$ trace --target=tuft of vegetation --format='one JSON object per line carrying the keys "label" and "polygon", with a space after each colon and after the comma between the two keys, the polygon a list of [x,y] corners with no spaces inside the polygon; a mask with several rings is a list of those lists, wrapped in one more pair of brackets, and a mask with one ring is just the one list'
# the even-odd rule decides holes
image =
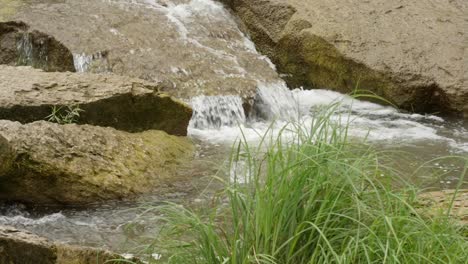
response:
{"label": "tuft of vegetation", "polygon": [[371,147],[354,143],[348,139],[346,126],[329,121],[333,108],[314,118],[311,127],[306,128],[297,124],[287,126],[276,136],[266,135],[257,147],[250,146],[245,139],[234,146],[231,161],[231,179],[225,182],[225,187],[208,208],[187,209],[179,205],[169,204],[157,208],[165,225],[149,249],[167,256],[164,261],[168,263],[246,264],[254,263],[263,264],[372,263],[465,263],[468,256],[468,239],[463,234],[463,228],[442,212],[437,215],[425,213],[425,209],[418,206],[418,190],[398,177],[394,170],[381,164],[378,152]]}
{"label": "tuft of vegetation", "polygon": [[45,117],[47,121],[60,124],[69,124],[76,123],[79,121],[80,113],[85,111],[81,109],[79,105],[70,105],[68,106],[52,106],[51,109],[51,114],[46,117]]}

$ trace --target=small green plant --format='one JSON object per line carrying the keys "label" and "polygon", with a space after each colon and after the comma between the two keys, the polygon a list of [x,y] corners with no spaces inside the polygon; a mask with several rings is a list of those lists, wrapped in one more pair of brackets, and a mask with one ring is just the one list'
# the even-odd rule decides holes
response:
{"label": "small green plant", "polygon": [[85,111],[81,109],[79,105],[69,105],[67,106],[55,106],[51,107],[51,114],[46,117],[46,120],[50,122],[61,124],[68,124],[77,123],[79,119],[80,115],[80,113]]}

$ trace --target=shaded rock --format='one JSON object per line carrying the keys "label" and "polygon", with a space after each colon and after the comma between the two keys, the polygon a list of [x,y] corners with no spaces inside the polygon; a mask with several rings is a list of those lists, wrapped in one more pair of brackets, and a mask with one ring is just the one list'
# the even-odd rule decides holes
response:
{"label": "shaded rock", "polygon": [[118,261],[124,258],[119,255],[105,250],[85,247],[71,246],[52,242],[29,232],[16,229],[12,227],[4,226],[0,226],[0,263],[5,264],[82,264],[122,263]]}
{"label": "shaded rock", "polygon": [[163,188],[178,180],[175,175],[176,167],[183,165],[191,159],[193,150],[192,145],[188,139],[168,135],[164,132],[153,130],[140,133],[129,133],[109,128],[73,124],[67,125],[62,125],[41,121],[23,125],[18,122],[0,120],[0,136],[5,137],[14,153],[14,164],[9,171],[0,175],[0,200],[18,201],[26,203],[58,205],[75,204],[84,204],[113,199],[121,199]]}
{"label": "shaded rock", "polygon": [[390,100],[399,107],[416,112],[462,112],[464,107],[468,102],[468,82],[467,73],[468,57],[466,53],[468,22],[466,18],[468,11],[467,3],[462,0],[448,1],[425,0],[421,1],[380,0],[375,1],[327,0],[222,0],[238,14],[248,29],[259,50],[270,57],[284,76],[289,85],[293,87],[304,86],[308,88],[328,88],[343,92],[350,92],[357,88],[371,91]]}
{"label": "shaded rock", "polygon": [[458,191],[455,196],[455,190],[448,190],[429,192],[423,193],[419,196],[421,205],[422,205],[428,210],[430,214],[435,215],[441,212],[447,212],[447,211],[452,203],[452,207],[451,212],[451,216],[458,220],[458,221],[464,225],[468,225],[468,189],[463,189]]}
{"label": "shaded rock", "polygon": [[220,4],[210,0],[156,0],[152,1],[140,0],[131,1],[123,0],[102,1],[90,0],[73,1],[39,0],[37,1],[24,1],[21,7],[9,12],[14,14],[9,18],[24,21],[38,30],[54,36],[72,50],[75,56],[75,62],[77,71],[109,72],[143,79],[164,84],[161,89],[173,96],[186,99],[199,95],[239,95],[245,98],[253,98],[258,82],[276,82],[280,80],[276,72],[265,58],[257,53],[253,45],[238,28],[234,18]]}
{"label": "shaded rock", "polygon": [[145,81],[110,74],[106,75],[69,73],[51,73],[26,67],[12,67],[0,65],[0,119],[4,119],[26,123],[45,119],[52,111],[52,106],[65,106],[78,105],[83,110],[77,122],[81,124],[88,124],[113,127],[120,130],[135,132],[151,129],[163,130],[170,134],[181,135],[186,135],[188,124],[193,113],[189,106],[166,95],[158,92],[159,86]]}
{"label": "shaded rock", "polygon": [[11,168],[14,155],[10,145],[9,145],[7,140],[1,136],[0,137],[0,175],[1,175],[7,172]]}
{"label": "shaded rock", "polygon": [[73,56],[71,52],[62,44],[53,37],[35,30],[30,30],[28,25],[22,22],[0,22],[0,64],[17,65],[26,65],[42,69],[46,71],[75,71]]}

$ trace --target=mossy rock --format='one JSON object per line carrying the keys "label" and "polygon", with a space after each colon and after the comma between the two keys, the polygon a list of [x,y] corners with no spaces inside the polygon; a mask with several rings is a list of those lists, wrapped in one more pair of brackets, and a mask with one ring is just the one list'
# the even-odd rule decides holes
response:
{"label": "mossy rock", "polygon": [[152,130],[139,133],[128,133],[109,128],[73,124],[69,125],[61,125],[42,121],[23,125],[17,122],[5,121],[0,121],[0,135],[7,139],[9,147],[13,150],[14,158],[13,163],[9,170],[0,174],[0,200],[8,200],[40,205],[76,205],[93,203],[107,200],[132,198],[137,195],[163,189],[174,182],[181,179],[176,176],[177,167],[182,166],[191,160],[193,153],[193,146],[188,138],[172,136],[162,131]]}
{"label": "mossy rock", "polygon": [[248,30],[258,49],[272,60],[290,87],[329,89],[347,93],[357,90],[367,91],[382,97],[398,107],[415,112],[428,113],[468,114],[466,107],[468,103],[468,86],[465,67],[468,62],[465,55],[466,39],[459,29],[466,28],[466,6],[459,1],[437,2],[426,0],[401,3],[397,0],[381,1],[305,0],[221,0],[237,13]]}

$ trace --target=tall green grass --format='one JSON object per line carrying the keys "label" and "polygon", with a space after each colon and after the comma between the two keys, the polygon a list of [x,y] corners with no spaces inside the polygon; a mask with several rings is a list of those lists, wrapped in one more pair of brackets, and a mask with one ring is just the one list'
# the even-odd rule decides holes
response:
{"label": "tall green grass", "polygon": [[166,225],[155,246],[169,254],[168,263],[246,264],[251,263],[277,264],[340,263],[466,263],[468,256],[468,239],[462,235],[462,228],[443,215],[429,218],[417,204],[417,190],[399,178],[392,169],[381,164],[378,152],[361,144],[355,144],[348,139],[346,125],[330,122],[331,109],[324,114],[318,115],[309,129],[295,124],[285,127],[277,136],[265,135],[262,141],[253,148],[244,139],[234,147],[231,162],[231,181],[226,181],[224,190],[210,204],[198,209],[188,209],[181,206],[169,205],[159,207]]}

